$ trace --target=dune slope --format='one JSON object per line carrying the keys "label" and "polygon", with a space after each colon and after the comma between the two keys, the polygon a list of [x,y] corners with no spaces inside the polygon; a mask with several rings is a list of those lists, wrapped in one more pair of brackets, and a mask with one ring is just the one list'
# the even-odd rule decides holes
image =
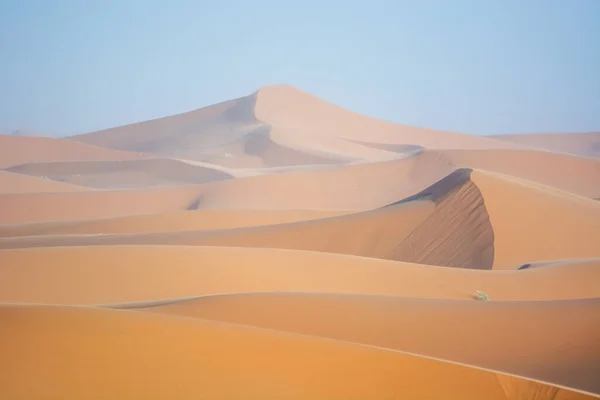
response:
{"label": "dune slope", "polygon": [[[45,396],[65,398],[81,398],[93,393],[97,397],[174,398],[312,398],[344,399],[369,397],[402,399],[406,398],[507,399],[506,385],[518,395],[509,397],[517,399],[529,392],[539,399],[554,399],[561,398],[586,399],[592,396],[522,379],[499,380],[498,373],[397,352],[310,337],[192,319],[114,310],[37,306],[0,306],[0,318],[7,322],[0,327],[3,373],[0,395],[10,398],[27,398]],[[425,384],[432,376],[436,376],[436,385]]]}
{"label": "dune slope", "polygon": [[600,364],[600,342],[596,339],[600,333],[600,299],[536,302],[473,302],[356,295],[284,293],[253,293],[234,295],[213,296],[133,309],[140,311],[162,313],[235,323],[330,338],[400,350],[506,372],[593,392],[600,393],[600,382],[596,379]]}
{"label": "dune slope", "polygon": [[598,259],[560,264],[539,268],[511,271],[488,271],[447,268],[327,253],[285,250],[216,247],[164,246],[96,246],[92,247],[67,247],[0,250],[0,302],[15,302],[65,304],[97,304],[160,300],[214,294],[250,292],[317,292],[346,293],[473,300],[476,290],[484,291],[493,300],[535,300],[578,299],[600,297],[600,263]]}
{"label": "dune slope", "polygon": [[0,168],[7,168],[11,166],[28,163],[43,162],[66,161],[105,160],[128,160],[146,158],[149,156],[130,152],[120,151],[76,142],[64,139],[60,139],[39,137],[24,137],[4,135],[0,135]]}

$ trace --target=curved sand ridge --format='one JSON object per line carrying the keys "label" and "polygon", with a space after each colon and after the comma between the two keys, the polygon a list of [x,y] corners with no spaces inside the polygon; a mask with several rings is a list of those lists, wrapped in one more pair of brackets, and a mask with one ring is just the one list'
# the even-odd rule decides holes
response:
{"label": "curved sand ridge", "polygon": [[271,132],[272,127],[256,119],[254,113],[256,94],[228,101],[181,114],[70,137],[71,140],[116,149],[162,154],[170,157],[200,161],[237,168],[244,167],[257,168],[309,164],[324,164],[341,163],[336,157],[329,157],[325,154],[314,154],[285,146]]}
{"label": "curved sand ridge", "polygon": [[[516,269],[523,264],[538,260],[547,260],[600,257],[600,204],[596,201],[533,183],[486,172],[463,169],[454,172],[422,192],[401,202],[380,209],[318,220],[275,225],[224,230],[93,236],[64,235],[60,236],[0,238],[0,248],[14,248],[42,246],[69,246],[130,244],[159,245],[195,245],[279,248],[330,252],[453,267],[487,269]],[[554,223],[562,229],[549,229]],[[531,243],[532,236],[540,240]]]}
{"label": "curved sand ridge", "polygon": [[404,145],[416,145],[428,148],[524,148],[509,142],[482,137],[410,127],[378,120],[350,112],[289,86],[273,86],[264,88],[251,95],[181,114],[70,137],[72,140],[115,149],[153,153],[179,158],[208,162],[229,167],[255,168],[297,165],[313,165],[342,164],[355,160],[382,161],[395,158],[394,152],[371,146],[361,144],[367,132],[371,141],[389,144]]}
{"label": "curved sand ridge", "polygon": [[600,297],[600,263],[598,259],[516,271],[488,271],[447,268],[327,253],[286,250],[216,247],[167,246],[96,246],[92,247],[67,247],[0,250],[0,302],[15,302],[61,304],[100,304],[158,300],[215,294],[255,292],[321,292],[473,300],[477,290],[484,291],[493,301],[510,300],[542,300],[579,299]]}
{"label": "curved sand ridge", "polygon": [[[365,344],[404,351],[505,372],[588,391],[600,393],[600,383],[597,379],[597,372],[600,367],[600,343],[597,339],[600,332],[600,299],[558,301],[506,302],[457,301],[357,295],[289,293],[250,293],[206,297],[167,303],[162,305],[130,308],[139,311],[161,313],[228,322]],[[578,346],[565,346],[575,342]]]}
{"label": "curved sand ridge", "polygon": [[[132,398],[254,398],[341,399],[374,397],[395,399],[422,398],[495,399],[499,400],[525,398],[548,399],[587,399],[593,396],[520,378],[400,352],[300,335],[193,319],[116,310],[39,306],[0,306],[0,317],[5,322],[1,329],[5,340],[0,341],[4,371],[0,393],[6,398],[26,398],[46,396],[65,398],[83,398],[91,393],[105,399],[117,396]],[[435,385],[426,383],[435,375]]]}
{"label": "curved sand ridge", "polygon": [[469,179],[470,170],[460,170],[451,174],[416,197],[416,201],[408,201],[376,210],[324,219],[276,225],[214,231],[194,231],[142,234],[90,236],[53,236],[0,239],[0,248],[46,246],[129,244],[178,245],[209,245],[280,248],[331,252],[387,259],[466,268],[491,269],[494,260],[493,247],[494,239],[481,196]]}
{"label": "curved sand ridge", "polygon": [[7,171],[36,176],[44,175],[52,179],[94,188],[149,187],[163,185],[174,185],[197,184],[230,179],[234,177],[224,171],[190,164],[175,160],[158,159],[106,161],[55,162],[26,164],[12,167]]}
{"label": "curved sand ridge", "polygon": [[[326,210],[362,210],[378,207],[416,193],[452,171],[452,166],[433,156],[425,154],[405,159],[379,163],[354,165],[349,167],[258,176],[179,188],[162,188],[84,192],[79,194],[57,193],[50,195],[0,195],[0,209],[11,211],[0,215],[0,225],[58,220],[98,218],[181,210],[190,208],[213,209]],[[157,208],[150,206],[157,203],[173,205],[169,207]],[[399,180],[403,184],[390,184]]]}

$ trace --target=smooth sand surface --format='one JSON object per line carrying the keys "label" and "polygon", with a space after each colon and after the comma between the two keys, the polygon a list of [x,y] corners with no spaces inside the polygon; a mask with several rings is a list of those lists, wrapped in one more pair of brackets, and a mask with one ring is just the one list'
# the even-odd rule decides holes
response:
{"label": "smooth sand surface", "polygon": [[62,398],[261,399],[416,399],[555,400],[600,398],[600,201],[600,167],[598,134],[552,135],[543,134],[488,137],[428,129],[383,121],[352,112],[290,86],[271,86],[238,98],[185,113],[61,139],[0,135],[0,399]]}
{"label": "smooth sand surface", "polygon": [[0,135],[0,168],[5,168],[26,163],[64,161],[107,160],[128,160],[146,158],[150,156],[139,154],[109,149],[85,144],[63,139],[36,137],[24,137],[4,135]]}
{"label": "smooth sand surface", "polygon": [[600,257],[600,204],[596,201],[529,181],[482,171],[473,171],[471,178],[482,194],[491,224],[494,230],[494,269],[510,268],[529,262],[559,259],[588,258]]}
{"label": "smooth sand surface", "polygon": [[48,221],[72,220],[111,217],[141,214],[147,214],[197,208],[200,190],[198,186],[193,185],[189,186],[127,190],[99,191],[91,190],[72,192],[40,193],[22,193],[0,194],[0,225],[9,225]]}
{"label": "smooth sand surface", "polygon": [[600,131],[598,132],[574,133],[568,133],[558,134],[554,133],[548,134],[541,133],[537,134],[515,134],[499,135],[489,136],[492,138],[547,150],[572,154],[588,157],[600,158]]}
{"label": "smooth sand surface", "polygon": [[353,213],[349,211],[289,210],[185,210],[162,213],[82,220],[56,221],[26,224],[0,226],[0,237],[53,235],[76,234],[116,234],[166,232],[227,229],[254,226],[271,225],[308,220],[313,220]]}
{"label": "smooth sand surface", "polygon": [[[141,308],[131,308],[135,310],[192,317],[240,324],[329,338],[410,352],[501,371],[594,392],[600,392],[600,382],[597,378],[600,362],[600,299],[558,301],[506,302],[456,301],[356,295],[284,293],[252,293],[206,297]],[[512,329],[504,330],[508,324]]]}
{"label": "smooth sand surface", "polygon": [[5,193],[33,193],[46,192],[65,192],[85,190],[85,188],[71,184],[60,182],[33,176],[18,174],[0,170],[0,194]]}
{"label": "smooth sand surface", "polygon": [[511,271],[488,271],[447,268],[327,253],[286,250],[217,247],[165,246],[95,246],[91,247],[67,247],[0,250],[0,302],[18,302],[64,304],[99,304],[154,300],[227,293],[264,292],[327,292],[473,300],[477,290],[484,291],[493,301],[508,300],[532,300],[577,299],[600,297],[600,260],[567,263],[539,268]]}
{"label": "smooth sand surface", "polygon": [[226,172],[201,166],[197,166],[171,159],[144,159],[142,160],[95,161],[77,161],[37,163],[25,164],[11,167],[7,171],[36,176],[44,175],[51,179],[83,186],[106,189],[117,188],[146,187],[169,185],[198,184],[234,178]]}
{"label": "smooth sand surface", "polygon": [[[313,337],[194,319],[125,311],[47,306],[0,306],[0,317],[5,323],[0,327],[3,374],[0,395],[5,398],[84,398],[92,393],[97,398],[230,398],[362,399],[367,398],[405,399],[410,398],[437,399],[442,398],[503,400],[508,398],[565,399],[586,399],[592,396],[524,379],[410,354]],[[430,384],[431,376],[436,376],[435,384]]]}

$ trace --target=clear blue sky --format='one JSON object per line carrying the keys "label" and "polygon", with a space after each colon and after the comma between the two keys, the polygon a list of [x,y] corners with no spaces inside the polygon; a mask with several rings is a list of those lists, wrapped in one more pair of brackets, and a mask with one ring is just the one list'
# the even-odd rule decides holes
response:
{"label": "clear blue sky", "polygon": [[101,0],[0,0],[0,131],[6,132],[23,127],[62,135],[80,133],[186,111],[250,93],[264,85],[287,83],[362,114],[413,125],[479,134],[527,132],[582,131],[600,130],[600,0],[457,0],[337,1]]}

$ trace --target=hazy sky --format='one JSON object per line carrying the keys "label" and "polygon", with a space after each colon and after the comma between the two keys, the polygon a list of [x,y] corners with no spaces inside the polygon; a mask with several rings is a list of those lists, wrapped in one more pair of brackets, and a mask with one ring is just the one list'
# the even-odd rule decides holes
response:
{"label": "hazy sky", "polygon": [[62,135],[80,133],[182,112],[253,92],[261,86],[283,83],[291,84],[351,110],[379,118],[412,125],[481,134],[544,131],[581,131],[600,130],[600,0],[463,0],[329,1],[109,0],[0,0],[0,131],[8,132],[23,127]]}

